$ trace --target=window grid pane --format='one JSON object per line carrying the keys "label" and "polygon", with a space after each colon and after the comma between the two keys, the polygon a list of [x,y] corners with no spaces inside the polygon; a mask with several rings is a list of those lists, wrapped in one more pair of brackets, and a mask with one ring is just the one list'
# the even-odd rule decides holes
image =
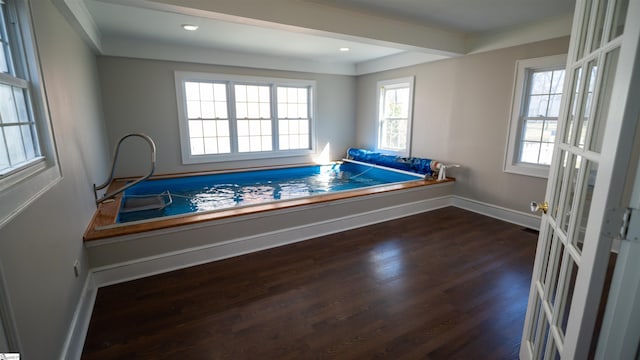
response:
{"label": "window grid pane", "polygon": [[381,144],[383,148],[390,149],[398,150],[402,150],[406,148],[406,140],[407,126],[408,120],[405,119],[393,120],[390,119],[383,121],[382,130],[383,135]]}
{"label": "window grid pane", "polygon": [[270,86],[260,85],[246,85],[234,84],[235,94],[235,108],[236,106],[238,152],[249,152],[272,151],[271,116],[271,99]]}
{"label": "window grid pane", "polygon": [[308,118],[309,92],[309,88],[291,87],[277,87],[278,133],[279,146],[281,150],[306,149],[310,149],[310,143],[309,138],[311,121]]}
{"label": "window grid pane", "polygon": [[7,23],[6,16],[7,12],[6,7],[7,5],[3,2],[1,2],[0,11],[0,22],[1,20],[0,29],[0,72],[16,75],[13,66],[12,51],[8,39],[9,39],[6,25]]}
{"label": "window grid pane", "polygon": [[4,131],[6,138],[5,138],[7,145],[9,153],[9,159],[11,164],[19,164],[23,163],[27,161],[26,153],[23,141],[22,140],[22,135],[19,126],[5,126]]}
{"label": "window grid pane", "polygon": [[227,146],[220,146],[220,142],[229,142],[225,138],[229,139],[229,122],[227,119],[205,120],[198,119],[196,120],[189,120],[188,124],[189,138],[191,146],[191,155],[197,155],[214,154],[229,153],[231,149]]}
{"label": "window grid pane", "polygon": [[524,163],[543,165],[550,165],[557,128],[557,119],[559,114],[565,70],[530,71],[529,82],[526,91],[526,98],[524,114],[521,121],[522,129],[519,142],[520,146],[518,161]]}
{"label": "window grid pane", "polygon": [[40,152],[35,125],[28,107],[26,90],[18,87],[0,83],[0,128],[2,132],[3,139],[0,148],[0,174],[6,173],[40,156]]}
{"label": "window grid pane", "polygon": [[184,82],[185,93],[187,109],[188,127],[191,155],[221,154],[230,152],[229,139],[229,124],[227,107],[226,84],[209,82]]}
{"label": "window grid pane", "polygon": [[[31,110],[29,94],[27,89],[20,86],[16,86],[14,82],[0,82],[0,174],[5,174],[18,167],[40,156],[40,151],[34,119]],[[9,41],[7,22],[7,4],[3,2],[0,5],[0,71],[17,80],[12,53],[20,49],[12,49],[12,45]]]}
{"label": "window grid pane", "polygon": [[380,128],[379,142],[378,146],[382,149],[400,152],[407,150],[408,146],[408,138],[409,118],[411,102],[410,96],[411,92],[411,83],[398,83],[387,87],[380,87],[380,115],[379,124]]}
{"label": "window grid pane", "polygon": [[237,119],[238,133],[238,152],[245,152],[270,151],[272,150],[272,144],[271,119],[266,120],[262,119],[261,120],[253,119],[243,120]]}
{"label": "window grid pane", "polygon": [[235,97],[236,115],[237,119],[271,119],[271,105],[270,86],[258,85],[239,85],[234,85],[235,91]]}
{"label": "window grid pane", "polygon": [[389,119],[406,119],[408,116],[409,88],[405,88],[393,89],[386,90],[384,106],[384,118]]}

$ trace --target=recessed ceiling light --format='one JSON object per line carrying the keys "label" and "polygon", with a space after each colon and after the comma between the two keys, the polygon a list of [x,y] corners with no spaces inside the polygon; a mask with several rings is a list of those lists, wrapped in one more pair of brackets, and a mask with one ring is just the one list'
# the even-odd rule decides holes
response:
{"label": "recessed ceiling light", "polygon": [[343,52],[347,52],[350,51],[350,48],[346,47],[341,47],[340,49],[339,47],[339,51]]}
{"label": "recessed ceiling light", "polygon": [[198,26],[196,25],[188,24],[184,24],[183,23],[182,28],[189,31],[194,31],[198,29]]}

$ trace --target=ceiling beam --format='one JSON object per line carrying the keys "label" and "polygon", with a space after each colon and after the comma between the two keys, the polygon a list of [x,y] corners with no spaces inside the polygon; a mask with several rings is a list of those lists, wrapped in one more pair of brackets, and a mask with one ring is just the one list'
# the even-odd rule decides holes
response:
{"label": "ceiling beam", "polygon": [[550,18],[534,23],[521,25],[498,31],[485,33],[476,35],[468,39],[467,47],[470,54],[489,51],[529,43],[557,38],[570,36],[572,27],[573,18],[573,14],[561,14],[561,15]]}
{"label": "ceiling beam", "polygon": [[52,0],[52,2],[59,10],[69,23],[85,40],[95,52],[100,53],[102,52],[102,38],[101,33],[88,10],[86,7],[84,0]]}

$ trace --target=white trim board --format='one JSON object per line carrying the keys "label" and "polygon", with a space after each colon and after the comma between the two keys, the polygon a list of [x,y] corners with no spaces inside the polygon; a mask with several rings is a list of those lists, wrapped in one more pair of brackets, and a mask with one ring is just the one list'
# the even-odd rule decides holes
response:
{"label": "white trim board", "polygon": [[540,227],[540,217],[527,213],[475,200],[454,195],[452,197],[451,205],[463,209],[501,220],[507,222],[522,226],[539,231]]}
{"label": "white trim board", "polygon": [[60,358],[64,360],[73,359],[80,359],[81,357],[96,298],[98,288],[95,283],[93,272],[90,270],[87,275],[74,315],[70,324]]}

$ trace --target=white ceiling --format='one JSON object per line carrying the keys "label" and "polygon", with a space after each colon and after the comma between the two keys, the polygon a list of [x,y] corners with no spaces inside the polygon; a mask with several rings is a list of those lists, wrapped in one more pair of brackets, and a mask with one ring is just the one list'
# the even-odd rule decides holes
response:
{"label": "white ceiling", "polygon": [[[294,70],[349,74],[358,74],[441,59],[466,53],[465,46],[472,39],[544,21],[555,16],[572,13],[575,0],[287,0],[223,0],[201,2],[182,0],[54,0],[66,7],[100,53],[107,55],[125,56]],[[184,31],[181,24],[199,25],[198,31]],[[349,52],[337,51],[342,47],[351,48]]]}

